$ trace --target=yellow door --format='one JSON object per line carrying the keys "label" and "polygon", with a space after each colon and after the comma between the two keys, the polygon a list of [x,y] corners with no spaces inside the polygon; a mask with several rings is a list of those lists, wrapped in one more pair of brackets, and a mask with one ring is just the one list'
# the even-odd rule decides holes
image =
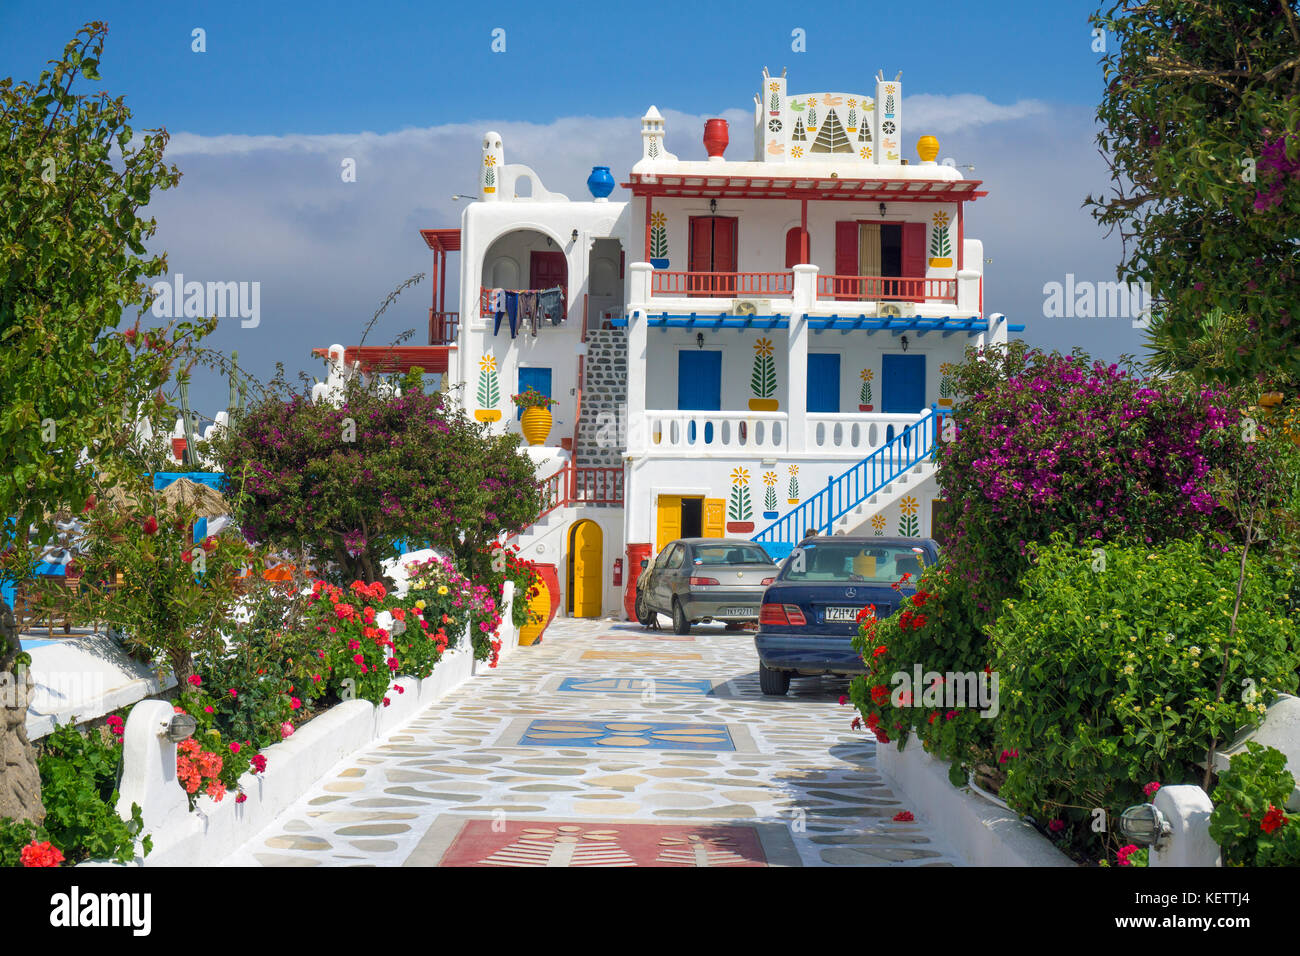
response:
{"label": "yellow door", "polygon": [[600,616],[602,608],[602,530],[594,521],[582,521],[573,530],[572,550],[573,560],[574,616],[582,618],[595,618]]}
{"label": "yellow door", "polygon": [[672,541],[681,537],[682,519],[681,496],[660,495],[657,500],[656,543],[656,553],[660,552]]}
{"label": "yellow door", "polygon": [[725,499],[709,499],[705,498],[703,507],[702,537],[724,537],[725,509]]}

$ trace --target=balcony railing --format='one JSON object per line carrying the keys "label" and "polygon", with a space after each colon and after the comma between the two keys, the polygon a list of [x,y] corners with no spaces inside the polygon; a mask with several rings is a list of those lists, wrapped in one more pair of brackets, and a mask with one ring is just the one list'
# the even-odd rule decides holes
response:
{"label": "balcony railing", "polygon": [[429,335],[428,344],[432,346],[456,344],[458,334],[459,312],[437,311],[431,308],[429,312]]}
{"label": "balcony railing", "polygon": [[785,297],[793,294],[794,277],[792,272],[694,272],[655,270],[651,275],[651,293],[663,295],[714,297],[760,296],[776,296]]}
{"label": "balcony railing", "polygon": [[827,275],[818,274],[817,279],[816,294],[818,299],[827,298],[852,301],[957,301],[957,280],[953,278],[901,277]]}
{"label": "balcony railing", "polygon": [[810,450],[850,453],[864,455],[886,444],[905,429],[916,424],[921,413],[907,414],[859,413],[836,414],[810,413],[807,417],[807,445]]}
{"label": "balcony railing", "polygon": [[867,412],[833,414],[811,413],[806,416],[805,439],[799,448],[789,435],[789,415],[784,412],[758,412],[739,410],[710,411],[649,409],[644,412],[643,444],[634,431],[630,443],[638,450],[653,452],[699,451],[760,453],[815,452],[859,458],[887,444],[906,429],[915,425],[924,413],[920,411],[912,414]]}

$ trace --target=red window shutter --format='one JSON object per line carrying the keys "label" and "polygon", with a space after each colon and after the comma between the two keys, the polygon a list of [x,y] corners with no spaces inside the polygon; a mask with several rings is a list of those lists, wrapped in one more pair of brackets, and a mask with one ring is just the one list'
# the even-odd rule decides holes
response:
{"label": "red window shutter", "polygon": [[713,252],[712,231],[712,225],[710,217],[691,217],[690,224],[689,272],[707,272],[712,271]]}
{"label": "red window shutter", "polygon": [[[926,273],[926,223],[903,223],[901,250],[901,270],[903,278],[923,278]],[[924,301],[923,288],[924,283],[915,283],[916,294],[906,296],[913,301]]]}
{"label": "red window shutter", "polygon": [[786,241],[786,255],[785,266],[788,270],[797,264],[802,264],[802,240],[804,232],[797,226],[792,228],[787,232]]}
{"label": "red window shutter", "polygon": [[737,268],[737,219],[728,217],[714,217],[713,250],[713,272],[734,273]]}
{"label": "red window shutter", "polygon": [[[835,276],[855,276],[859,274],[859,253],[858,246],[859,224],[855,221],[841,221],[836,223],[835,242]],[[858,298],[855,294],[856,282],[837,280],[835,284],[835,293],[837,298],[848,299]]]}

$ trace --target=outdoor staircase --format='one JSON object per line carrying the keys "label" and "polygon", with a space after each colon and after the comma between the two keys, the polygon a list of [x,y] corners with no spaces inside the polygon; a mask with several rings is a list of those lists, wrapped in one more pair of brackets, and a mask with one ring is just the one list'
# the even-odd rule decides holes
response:
{"label": "outdoor staircase", "polygon": [[588,330],[586,341],[587,351],[584,364],[581,406],[576,432],[574,460],[587,467],[622,467],[622,451],[626,446],[627,338],[625,329]]}
{"label": "outdoor staircase", "polygon": [[812,529],[820,535],[857,532],[870,516],[888,506],[933,476],[938,468],[932,460],[948,411],[933,407],[915,423],[908,427],[840,475],[829,478],[827,486],[752,537],[775,555],[794,546]]}

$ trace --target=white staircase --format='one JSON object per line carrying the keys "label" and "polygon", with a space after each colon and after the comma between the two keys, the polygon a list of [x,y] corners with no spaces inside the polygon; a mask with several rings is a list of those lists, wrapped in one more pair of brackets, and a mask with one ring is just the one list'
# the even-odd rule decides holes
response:
{"label": "white staircase", "polygon": [[906,495],[915,493],[927,482],[935,480],[938,467],[928,462],[923,462],[896,477],[889,483],[840,517],[834,524],[834,532],[850,535],[869,535],[874,532],[867,522],[871,516],[882,511]]}

